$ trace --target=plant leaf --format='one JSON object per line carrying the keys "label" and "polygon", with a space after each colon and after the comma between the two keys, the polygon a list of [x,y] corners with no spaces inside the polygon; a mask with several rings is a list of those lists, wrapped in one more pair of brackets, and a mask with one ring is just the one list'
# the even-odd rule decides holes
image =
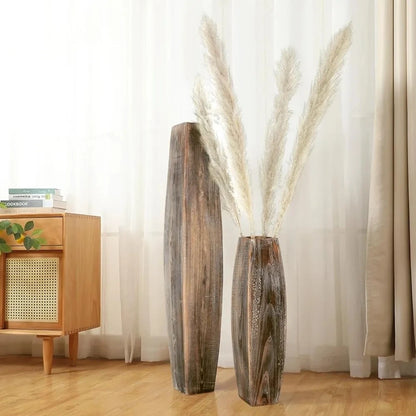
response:
{"label": "plant leaf", "polygon": [[30,221],[26,222],[24,229],[25,231],[29,231],[29,230],[33,229],[34,225],[34,222],[33,221]]}
{"label": "plant leaf", "polygon": [[10,221],[8,220],[4,220],[0,221],[0,230],[4,230],[8,227],[10,226]]}
{"label": "plant leaf", "polygon": [[30,249],[32,246],[32,241],[31,237],[27,236],[25,237],[23,242],[26,249],[26,250],[30,250]]}
{"label": "plant leaf", "polygon": [[6,244],[4,243],[0,243],[0,252],[5,253],[10,253],[12,251],[10,247]]}
{"label": "plant leaf", "polygon": [[17,232],[18,233],[23,234],[24,232],[23,226],[17,223],[13,224],[16,226]]}
{"label": "plant leaf", "polygon": [[6,233],[9,235],[13,234],[12,225],[10,224],[6,229]]}
{"label": "plant leaf", "polygon": [[35,229],[37,230],[34,230],[32,234],[32,238],[35,237],[39,236],[43,231],[44,230],[39,229]]}
{"label": "plant leaf", "polygon": [[0,238],[0,244],[6,244],[6,241],[2,238]]}
{"label": "plant leaf", "polygon": [[32,245],[34,249],[38,250],[40,246],[40,243],[38,239],[33,239],[32,237]]}

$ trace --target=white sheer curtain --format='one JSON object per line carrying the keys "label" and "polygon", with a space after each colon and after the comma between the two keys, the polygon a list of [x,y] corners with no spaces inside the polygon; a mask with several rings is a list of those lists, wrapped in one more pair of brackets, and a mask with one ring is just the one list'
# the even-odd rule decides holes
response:
{"label": "white sheer curtain", "polygon": [[[286,368],[289,372],[309,369],[319,371],[350,370],[352,376],[367,377],[370,372],[370,359],[363,356],[365,327],[364,314],[364,281],[365,243],[373,114],[373,25],[373,6],[371,2],[346,1],[311,1],[300,0],[258,2],[228,3],[218,19],[230,57],[231,69],[240,101],[248,137],[253,174],[260,158],[264,131],[274,92],[272,68],[282,48],[291,45],[297,50],[301,62],[302,82],[294,104],[294,121],[300,113],[319,59],[319,54],[333,33],[349,21],[353,21],[354,41],[343,76],[341,90],[323,121],[315,149],[306,167],[287,215],[280,238],[287,282],[288,298],[288,338]],[[233,256],[235,251],[236,236],[226,229],[225,236],[224,317],[220,361],[221,365],[232,365],[229,330],[230,309],[228,301],[230,294]],[[295,121],[292,125],[292,138],[296,125]]]}
{"label": "white sheer curtain", "polygon": [[[133,24],[134,6],[131,1],[20,1],[13,2],[0,1],[0,91],[0,132],[2,151],[0,196],[6,200],[8,187],[48,186],[62,188],[71,212],[102,215],[102,324],[100,329],[83,333],[80,339],[80,356],[97,355],[113,358],[124,356],[122,330],[138,340],[138,272],[134,273],[142,251],[142,219],[143,155],[140,138],[137,130],[141,117],[138,110],[137,73],[133,75],[139,39],[134,36]],[[0,337],[0,353],[18,351],[40,353],[40,342],[22,337],[14,338]],[[61,340],[56,343],[56,351],[64,352],[64,346]]]}
{"label": "white sheer curtain", "polygon": [[[163,220],[170,128],[177,123],[194,120],[191,96],[194,78],[201,69],[201,46],[197,29],[203,12],[216,20],[226,48],[247,134],[252,176],[256,178],[266,125],[274,94],[273,67],[283,47],[294,46],[301,60],[302,82],[294,103],[294,121],[299,116],[319,59],[319,53],[336,30],[352,19],[354,27],[354,41],[344,73],[342,87],[321,126],[316,147],[302,177],[282,230],[281,241],[288,291],[288,331],[287,370],[350,370],[353,376],[369,375],[370,362],[362,357],[364,333],[364,262],[373,102],[373,3],[356,0],[204,0],[126,0],[29,1],[0,2],[0,52],[3,63],[0,67],[0,135],[3,149],[1,195],[5,197],[9,186],[47,185],[64,188],[71,211],[101,215],[103,223],[103,312],[102,327],[81,338],[82,354],[155,360],[167,359],[166,327],[163,279]],[[232,366],[230,308],[232,271],[238,233],[225,213],[224,220],[224,297],[220,365]],[[0,337],[0,353],[11,350],[10,338]],[[293,121],[291,138],[296,126]]]}

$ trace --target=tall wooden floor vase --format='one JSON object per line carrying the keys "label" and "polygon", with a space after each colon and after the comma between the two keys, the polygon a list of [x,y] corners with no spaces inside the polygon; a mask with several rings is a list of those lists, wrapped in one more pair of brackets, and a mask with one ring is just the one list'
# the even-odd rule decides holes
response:
{"label": "tall wooden floor vase", "polygon": [[176,389],[187,394],[193,394],[214,391],[219,349],[222,299],[223,259],[222,254],[222,229],[220,200],[218,188],[208,174],[208,157],[200,144],[198,126],[194,123],[184,123],[173,127],[171,137],[165,215],[164,252],[165,287],[169,337],[169,347],[173,384]]}
{"label": "tall wooden floor vase", "polygon": [[279,244],[277,238],[261,237],[240,237],[238,244],[234,270],[232,296],[232,333],[234,362],[239,396],[251,406],[256,406],[277,403],[280,395],[281,379],[285,358],[286,332],[286,300],[285,283],[283,267]]}

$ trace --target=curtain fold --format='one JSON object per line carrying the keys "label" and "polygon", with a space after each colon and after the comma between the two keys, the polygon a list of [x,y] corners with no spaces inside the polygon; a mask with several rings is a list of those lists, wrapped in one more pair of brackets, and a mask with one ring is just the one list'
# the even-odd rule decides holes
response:
{"label": "curtain fold", "polygon": [[[393,356],[396,361],[410,361],[415,355],[414,317],[416,310],[414,292],[415,281],[414,242],[416,231],[414,220],[416,206],[414,196],[416,178],[414,168],[416,162],[414,117],[415,105],[414,97],[415,55],[414,47],[415,29],[415,3],[402,0],[376,2],[376,75],[374,140],[369,207],[367,242],[366,290],[367,308],[367,328],[365,354],[384,357]],[[379,365],[379,377],[388,378],[391,370],[382,370],[388,366],[384,360],[383,365]],[[397,371],[393,372],[397,376]]]}
{"label": "curtain fold", "polygon": [[[416,303],[416,178],[416,118],[414,115],[416,107],[416,5],[414,1],[407,4],[406,17],[407,35],[406,39],[407,43],[407,132],[408,136],[407,147],[407,153],[408,159],[407,161],[409,181],[408,186],[409,219],[410,239],[409,243],[410,253],[410,262],[411,284],[412,301]],[[416,327],[416,308],[413,308],[413,332]]]}

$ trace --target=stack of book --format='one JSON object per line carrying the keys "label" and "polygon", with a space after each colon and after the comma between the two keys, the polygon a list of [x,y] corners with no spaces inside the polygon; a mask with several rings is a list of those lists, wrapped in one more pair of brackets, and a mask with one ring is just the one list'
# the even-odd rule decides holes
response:
{"label": "stack of book", "polygon": [[20,212],[23,210],[27,211],[54,212],[62,212],[66,210],[66,201],[64,200],[60,190],[55,188],[9,188],[9,199],[0,201],[3,208],[17,210]]}

